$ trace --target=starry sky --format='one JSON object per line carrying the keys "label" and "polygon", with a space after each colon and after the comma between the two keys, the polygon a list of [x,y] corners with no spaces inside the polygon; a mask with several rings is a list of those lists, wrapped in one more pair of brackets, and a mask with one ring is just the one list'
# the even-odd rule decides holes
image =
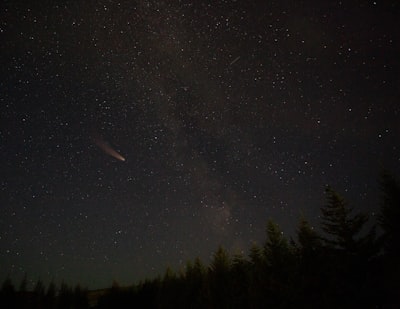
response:
{"label": "starry sky", "polygon": [[299,218],[302,214],[316,225],[324,199],[324,186],[330,184],[358,209],[375,216],[379,198],[377,179],[383,166],[399,176],[400,168],[400,34],[398,1],[203,1],[167,0],[101,1],[2,1],[0,8],[1,69],[0,74],[0,281],[8,275],[17,282],[27,273],[30,279],[81,284],[90,288],[108,287],[114,278],[122,285],[161,274],[168,265],[176,270],[198,255],[206,264],[220,243],[231,252],[247,252],[252,242],[263,243],[266,221],[271,218],[280,225],[286,235],[293,235]]}

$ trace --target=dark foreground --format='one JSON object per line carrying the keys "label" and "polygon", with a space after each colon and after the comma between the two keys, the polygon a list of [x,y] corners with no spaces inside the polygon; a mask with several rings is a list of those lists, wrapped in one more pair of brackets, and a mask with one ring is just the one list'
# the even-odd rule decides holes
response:
{"label": "dark foreground", "polygon": [[183,270],[177,272],[167,269],[164,275],[151,280],[146,280],[129,287],[121,287],[115,281],[109,289],[89,291],[78,286],[73,288],[62,283],[58,288],[53,282],[46,287],[40,280],[32,291],[26,290],[27,280],[26,276],[17,289],[9,278],[4,281],[0,293],[0,308],[7,308],[400,308],[400,255],[400,185],[391,175],[384,174],[381,181],[382,199],[378,221],[371,223],[367,215],[360,213],[354,214],[342,197],[330,188],[326,190],[327,204],[321,208],[321,233],[316,232],[305,218],[301,218],[294,239],[284,237],[277,224],[271,221],[267,223],[266,240],[263,246],[252,245],[247,256],[231,255],[221,247],[216,251],[210,264],[206,266],[198,259],[188,263]]}

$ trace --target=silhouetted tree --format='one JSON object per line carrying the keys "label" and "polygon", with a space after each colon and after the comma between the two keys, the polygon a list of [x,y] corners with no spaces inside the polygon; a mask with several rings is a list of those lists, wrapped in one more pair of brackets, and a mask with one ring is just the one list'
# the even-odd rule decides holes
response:
{"label": "silhouetted tree", "polygon": [[368,220],[368,216],[360,213],[352,216],[353,209],[349,207],[343,197],[342,197],[330,187],[326,187],[327,204],[321,209],[322,215],[322,229],[329,236],[324,238],[324,241],[329,245],[336,249],[342,250],[347,253],[352,254],[358,253],[360,246],[363,242],[366,236],[362,239],[359,235]]}
{"label": "silhouetted tree", "polygon": [[382,173],[380,185],[381,186],[382,198],[379,221],[381,227],[383,231],[384,244],[384,248],[386,256],[395,259],[400,259],[400,186],[396,179],[386,171]]}
{"label": "silhouetted tree", "polygon": [[268,279],[268,285],[267,283],[269,298],[267,303],[271,306],[281,306],[285,302],[289,301],[291,286],[293,282],[293,275],[295,270],[294,266],[295,266],[294,252],[287,239],[283,234],[278,225],[271,220],[268,220],[266,229],[267,239],[264,246],[264,254],[267,265],[267,271],[266,275]]}
{"label": "silhouetted tree", "polygon": [[214,252],[213,258],[211,262],[210,267],[211,272],[216,273],[223,273],[225,274],[229,272],[231,265],[231,261],[229,255],[225,249],[221,246],[220,245],[215,253]]}
{"label": "silhouetted tree", "polygon": [[74,308],[79,309],[88,308],[88,303],[87,290],[82,288],[81,287],[79,284],[75,286],[75,287],[73,295],[73,300]]}
{"label": "silhouetted tree", "polygon": [[199,257],[197,257],[192,264],[189,260],[187,263],[185,269],[184,283],[185,285],[185,298],[187,302],[192,304],[192,308],[201,308],[205,301],[205,298],[207,298],[205,285],[206,281],[206,268],[201,261]]}
{"label": "silhouetted tree", "polygon": [[15,308],[16,304],[16,295],[14,286],[10,277],[8,277],[4,280],[0,293],[0,305],[4,303],[4,308]]}
{"label": "silhouetted tree", "polygon": [[19,288],[17,295],[17,308],[31,308],[32,306],[32,304],[30,302],[30,296],[33,295],[29,292],[28,291],[27,287],[28,283],[27,274],[25,273],[20,283]]}
{"label": "silhouetted tree", "polygon": [[326,259],[323,254],[323,246],[320,235],[318,233],[303,216],[300,219],[297,231],[297,240],[296,244],[297,256],[297,271],[298,275],[297,280],[297,284],[295,288],[297,302],[303,304],[304,307],[317,308],[322,307],[322,300],[326,284],[321,284],[322,281],[326,283],[329,278],[324,276],[327,272],[325,265]]}
{"label": "silhouetted tree", "polygon": [[[137,287],[121,287],[116,280],[113,280],[112,286],[98,299],[98,303],[96,308],[100,309],[111,308],[153,308],[153,306],[149,306],[150,302],[155,300],[156,295],[153,295],[154,299],[147,299],[147,297],[139,294],[143,292]],[[83,295],[86,297],[81,299],[82,302],[78,308],[85,308],[84,305],[87,307],[87,296]],[[79,287],[79,295],[83,292]],[[141,295],[143,299],[139,298]]]}
{"label": "silhouetted tree", "polygon": [[[324,257],[326,273],[330,275],[327,282],[331,285],[326,289],[327,294],[325,306],[329,302],[335,301],[333,305],[339,307],[343,307],[359,305],[367,299],[364,294],[368,280],[367,276],[367,272],[369,260],[373,251],[367,250],[367,246],[372,244],[374,240],[374,228],[367,232],[364,229],[369,217],[364,214],[360,213],[353,215],[353,209],[348,206],[346,200],[331,188],[327,186],[326,190],[327,204],[321,208],[322,216],[322,230],[328,235],[322,239],[326,245]],[[358,289],[353,288],[358,285]]]}
{"label": "silhouetted tree", "polygon": [[245,258],[242,254],[237,254],[233,256],[231,270],[231,285],[232,289],[231,293],[232,297],[232,307],[237,308],[248,308],[250,304],[249,303],[249,296],[250,274],[250,263]]}
{"label": "silhouetted tree", "polygon": [[250,252],[249,255],[251,264],[257,267],[257,264],[259,267],[265,263],[265,258],[263,254],[262,248],[255,243],[253,243],[250,248]]}
{"label": "silhouetted tree", "polygon": [[53,280],[49,283],[46,294],[44,298],[45,307],[48,308],[56,308],[56,303],[57,305],[56,298],[56,292],[57,294],[56,286]]}
{"label": "silhouetted tree", "polygon": [[190,281],[191,280],[200,281],[198,280],[202,279],[206,272],[206,268],[205,267],[201,261],[199,257],[197,257],[194,261],[193,265],[190,261],[187,262],[186,267],[185,277]]}
{"label": "silhouetted tree", "polygon": [[27,273],[25,273],[24,276],[21,281],[19,288],[19,292],[22,292],[23,293],[27,291],[27,284],[28,282],[27,277]]}
{"label": "silhouetted tree", "polygon": [[267,235],[267,239],[264,246],[264,253],[266,260],[269,265],[280,265],[281,263],[285,263],[292,253],[287,239],[283,234],[278,225],[271,220],[268,220],[267,225],[266,233]]}
{"label": "silhouetted tree", "polygon": [[37,308],[38,306],[39,308],[43,306],[45,294],[45,287],[41,279],[38,279],[35,286],[33,291],[34,293],[34,302]]}
{"label": "silhouetted tree", "polygon": [[135,301],[139,309],[140,308],[156,308],[157,302],[157,297],[161,287],[161,281],[158,277],[157,279],[151,280],[145,280],[145,281],[138,284],[137,288],[136,299]]}
{"label": "silhouetted tree", "polygon": [[315,255],[316,252],[320,249],[322,245],[321,241],[320,236],[304,217],[301,217],[297,231],[297,236],[300,252],[303,257],[310,258]]}
{"label": "silhouetted tree", "polygon": [[267,295],[266,296],[267,284],[268,284],[267,275],[266,262],[264,254],[263,249],[255,243],[253,243],[250,248],[249,257],[250,258],[249,265],[249,282],[248,293],[249,301],[252,305],[253,308],[261,307],[265,304]]}
{"label": "silhouetted tree", "polygon": [[180,291],[179,279],[176,274],[172,269],[172,268],[168,266],[161,281],[161,285],[157,297],[157,306],[167,308],[179,308],[180,298],[184,295],[180,295],[182,291]]}
{"label": "silhouetted tree", "polygon": [[62,282],[60,288],[58,298],[58,308],[70,308],[73,304],[73,294],[71,288],[64,282]]}
{"label": "silhouetted tree", "polygon": [[227,301],[229,300],[230,290],[230,278],[231,260],[229,255],[225,249],[220,245],[217,250],[214,254],[209,269],[209,289],[210,299],[213,306],[217,308],[224,308],[228,306]]}
{"label": "silhouetted tree", "polygon": [[385,304],[389,307],[394,307],[400,304],[399,298],[400,288],[400,213],[400,186],[395,177],[390,174],[385,170],[382,174],[380,183],[382,195],[379,222],[383,232],[382,238],[383,240],[384,255],[382,260],[383,266],[383,286],[385,290],[383,293],[385,300]]}

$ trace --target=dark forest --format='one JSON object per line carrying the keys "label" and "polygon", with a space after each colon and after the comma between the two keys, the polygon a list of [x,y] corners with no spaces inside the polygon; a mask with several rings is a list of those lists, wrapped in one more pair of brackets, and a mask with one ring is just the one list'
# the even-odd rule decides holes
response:
{"label": "dark forest", "polygon": [[399,255],[400,249],[400,186],[395,177],[385,172],[380,179],[381,198],[380,212],[375,223],[364,213],[355,213],[342,196],[328,186],[325,191],[326,202],[321,209],[320,234],[304,217],[300,218],[295,237],[286,238],[277,224],[268,219],[266,226],[266,240],[262,246],[251,244],[248,256],[232,255],[222,247],[217,248],[210,264],[206,265],[198,258],[188,262],[183,270],[176,272],[168,268],[163,275],[153,279],[147,279],[128,287],[121,287],[115,280],[111,287],[101,290],[90,291],[79,286],[71,287],[64,283],[57,287],[53,282],[46,286],[39,279],[32,291],[27,289],[27,275],[17,286],[7,277],[1,287],[1,308],[8,308],[269,308],[399,308],[400,279]]}

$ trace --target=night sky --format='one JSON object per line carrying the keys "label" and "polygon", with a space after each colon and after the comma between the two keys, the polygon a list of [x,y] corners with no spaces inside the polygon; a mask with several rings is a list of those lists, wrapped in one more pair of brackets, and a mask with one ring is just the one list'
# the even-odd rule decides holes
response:
{"label": "night sky", "polygon": [[25,273],[33,280],[79,283],[90,288],[109,287],[113,279],[124,285],[161,274],[169,264],[176,271],[198,255],[206,264],[220,243],[232,253],[247,252],[253,242],[263,244],[266,222],[270,217],[280,225],[286,236],[293,235],[301,214],[317,225],[324,200],[324,186],[329,184],[345,197],[356,209],[370,214],[373,219],[378,209],[378,177],[382,167],[400,175],[400,6],[398,1],[141,1],[110,1],[2,1],[0,16],[1,67],[0,80],[0,281],[9,275],[17,285]]}

